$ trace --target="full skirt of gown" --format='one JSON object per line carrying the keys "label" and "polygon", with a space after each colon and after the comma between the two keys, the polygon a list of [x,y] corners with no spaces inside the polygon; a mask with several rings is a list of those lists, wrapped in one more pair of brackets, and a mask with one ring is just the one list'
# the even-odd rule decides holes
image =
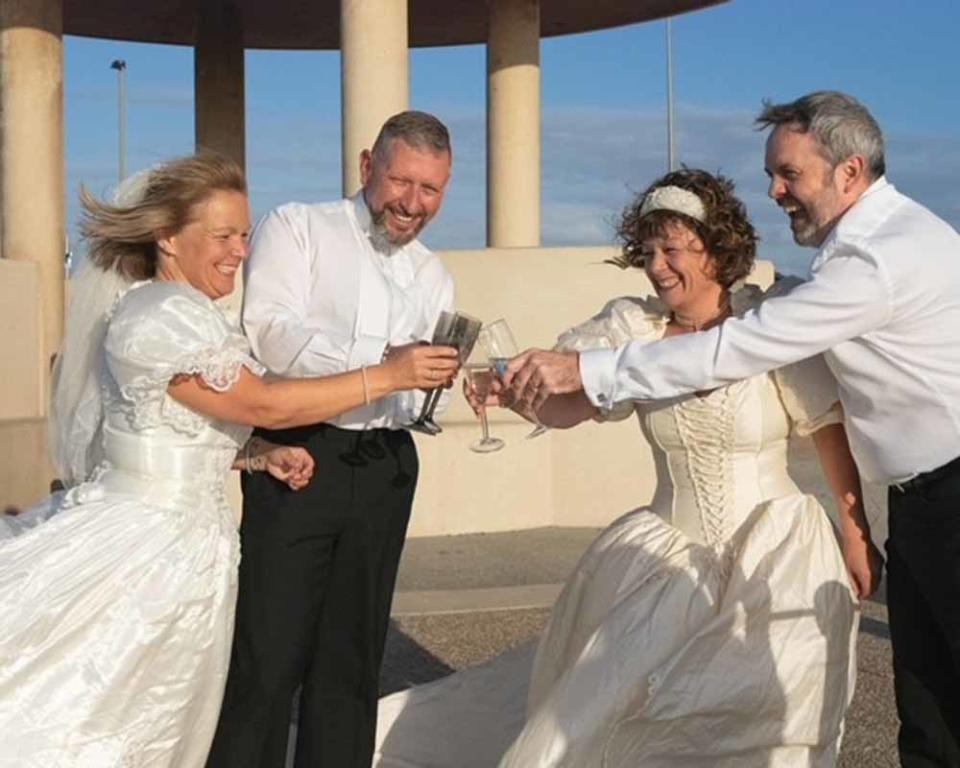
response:
{"label": "full skirt of gown", "polygon": [[208,298],[183,283],[142,283],[125,292],[108,315],[98,381],[103,406],[91,407],[76,424],[95,424],[93,443],[103,456],[86,481],[47,499],[17,518],[0,521],[0,768],[203,768],[217,722],[231,648],[239,556],[238,526],[225,496],[224,479],[251,428],[204,417],[171,399],[166,388],[175,375],[199,375],[207,386],[222,392],[235,384],[243,367],[263,373],[249,355],[248,343]]}
{"label": "full skirt of gown", "polygon": [[[657,482],[652,504],[619,518],[596,539],[568,578],[536,651],[521,649],[489,663],[381,700],[377,756],[379,768],[651,768],[833,766],[838,754],[844,715],[854,690],[857,607],[832,523],[814,497],[802,494],[787,472],[787,443],[792,433],[804,436],[841,421],[836,383],[820,357],[707,392],[656,402],[618,404],[602,418],[624,418],[636,412],[655,461]],[[655,301],[627,297],[611,301],[598,315],[561,336],[558,346],[570,349],[615,348],[632,341],[655,341],[664,335],[668,316]],[[743,290],[731,296],[735,313],[763,301],[756,291]]]}
{"label": "full skirt of gown", "polygon": [[384,768],[441,768],[639,766],[832,766],[837,759],[844,713],[854,690],[854,649],[858,614],[832,525],[815,498],[798,494],[760,505],[723,551],[694,542],[645,508],[629,513],[610,526],[592,545],[568,580],[537,649],[528,644],[478,667],[381,699],[376,766]]}
{"label": "full skirt of gown", "polygon": [[239,543],[226,518],[209,510],[145,502],[142,496],[108,490],[101,483],[85,484],[50,502],[56,514],[36,527],[0,544],[0,723],[4,723],[0,760],[2,768],[137,768],[203,765],[219,712],[231,646]]}

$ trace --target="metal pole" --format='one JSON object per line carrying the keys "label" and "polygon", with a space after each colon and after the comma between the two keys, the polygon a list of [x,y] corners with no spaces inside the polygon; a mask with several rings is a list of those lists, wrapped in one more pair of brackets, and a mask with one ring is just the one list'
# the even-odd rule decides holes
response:
{"label": "metal pole", "polygon": [[118,181],[122,182],[126,176],[126,125],[125,114],[126,110],[125,79],[126,61],[118,58],[111,63],[111,68],[117,70],[118,76],[118,116],[119,136],[118,159]]}
{"label": "metal pole", "polygon": [[672,50],[671,19],[667,17],[666,24],[666,46],[667,94],[667,139],[668,171],[672,171],[676,170],[674,135],[673,102]]}

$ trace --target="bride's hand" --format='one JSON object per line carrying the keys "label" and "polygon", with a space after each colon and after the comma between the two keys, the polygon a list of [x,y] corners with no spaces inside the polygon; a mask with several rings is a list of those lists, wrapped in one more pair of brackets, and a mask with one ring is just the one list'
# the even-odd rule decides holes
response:
{"label": "bride's hand", "polygon": [[305,487],[313,476],[315,465],[313,458],[304,448],[292,446],[275,446],[256,458],[263,460],[263,469],[273,477],[282,482],[295,491],[299,490]]}
{"label": "bride's hand", "polygon": [[865,538],[858,536],[849,541],[844,539],[842,546],[842,553],[851,582],[857,597],[862,600],[869,598],[879,587],[884,563],[884,559],[879,550],[869,537]]}

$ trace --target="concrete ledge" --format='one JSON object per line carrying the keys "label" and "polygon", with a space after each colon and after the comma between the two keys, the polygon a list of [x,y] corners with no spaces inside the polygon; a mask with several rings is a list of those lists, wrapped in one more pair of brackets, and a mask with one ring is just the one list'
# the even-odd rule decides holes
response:
{"label": "concrete ledge", "polygon": [[485,611],[540,608],[551,607],[559,595],[563,584],[539,584],[508,587],[468,589],[462,590],[416,591],[396,593],[391,612],[393,616],[409,616],[466,613]]}
{"label": "concrete ledge", "polygon": [[54,474],[47,458],[46,439],[46,419],[6,420],[0,419],[0,510],[10,506],[22,509],[47,495]]}

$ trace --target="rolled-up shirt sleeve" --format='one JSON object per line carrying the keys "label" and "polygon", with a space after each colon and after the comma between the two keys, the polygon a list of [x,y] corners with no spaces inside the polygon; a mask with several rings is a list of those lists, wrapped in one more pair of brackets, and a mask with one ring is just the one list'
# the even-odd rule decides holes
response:
{"label": "rolled-up shirt sleeve", "polygon": [[834,253],[815,270],[812,278],[783,296],[772,297],[742,317],[730,319],[709,331],[680,335],[652,343],[630,343],[612,350],[599,349],[580,352],[580,370],[585,392],[593,404],[603,409],[623,400],[656,400],[718,387],[813,356],[840,343],[874,330],[887,321],[892,311],[889,282],[870,254],[846,243],[841,251]]}
{"label": "rolled-up shirt sleeve", "polygon": [[269,212],[259,223],[254,233],[245,272],[246,280],[243,313],[243,326],[255,355],[272,373],[283,374],[293,371],[300,375],[328,375],[379,363],[387,342],[386,338],[363,336],[354,339],[352,335],[328,327],[320,328],[310,325],[308,309],[312,282],[311,275],[312,244],[302,225],[283,208]]}

